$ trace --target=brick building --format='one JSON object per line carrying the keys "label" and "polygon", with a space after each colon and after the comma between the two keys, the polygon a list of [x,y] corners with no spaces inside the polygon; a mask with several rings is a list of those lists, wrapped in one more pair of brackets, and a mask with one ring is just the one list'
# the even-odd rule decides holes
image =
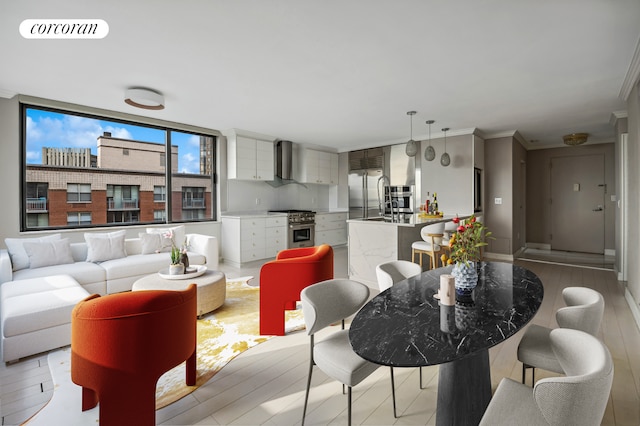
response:
{"label": "brick building", "polygon": [[[212,175],[201,167],[200,174],[178,173],[178,146],[171,146],[171,195],[167,195],[166,172],[166,154],[165,145],[111,137],[108,132],[97,139],[97,156],[92,155],[88,148],[42,148],[42,164],[29,164],[26,168],[26,187],[25,201],[27,229],[54,227],[102,225],[120,223],[137,223],[165,222],[167,218],[167,201],[171,202],[171,219],[175,221],[212,218]],[[213,137],[201,137],[200,155],[209,155]],[[200,164],[211,164],[211,159],[201,159]]]}

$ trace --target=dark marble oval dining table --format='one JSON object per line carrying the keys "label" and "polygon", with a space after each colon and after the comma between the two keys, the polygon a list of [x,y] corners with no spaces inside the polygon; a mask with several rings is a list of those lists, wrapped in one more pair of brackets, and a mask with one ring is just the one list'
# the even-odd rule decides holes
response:
{"label": "dark marble oval dining table", "polygon": [[351,344],[355,352],[363,358],[377,364],[395,367],[414,367],[439,365],[436,425],[477,425],[491,399],[491,381],[488,349],[504,341],[515,334],[533,318],[541,304],[544,292],[542,282],[533,272],[510,263],[494,262],[477,262],[478,284],[470,297],[457,298],[455,306],[441,305],[434,296],[440,287],[440,274],[451,274],[452,266],[427,271],[417,276],[398,282],[369,301],[353,318],[349,333]]}

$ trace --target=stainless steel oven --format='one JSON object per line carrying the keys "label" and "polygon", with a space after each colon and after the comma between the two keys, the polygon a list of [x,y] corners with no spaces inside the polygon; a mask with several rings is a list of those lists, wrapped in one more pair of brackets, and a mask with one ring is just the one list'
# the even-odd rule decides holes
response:
{"label": "stainless steel oven", "polygon": [[287,248],[310,247],[315,245],[315,212],[307,210],[269,210],[273,213],[287,213],[288,219],[288,229]]}

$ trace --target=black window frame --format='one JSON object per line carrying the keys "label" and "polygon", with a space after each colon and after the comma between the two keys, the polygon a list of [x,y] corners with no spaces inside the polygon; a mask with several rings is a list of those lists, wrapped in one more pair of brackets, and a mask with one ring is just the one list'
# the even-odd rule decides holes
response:
{"label": "black window frame", "polygon": [[[219,191],[217,171],[212,169],[211,175],[202,175],[209,177],[211,188],[211,212],[210,217],[194,220],[172,219],[172,180],[175,174],[171,172],[172,150],[171,133],[175,132],[213,138],[213,147],[211,160],[212,164],[217,164],[217,135],[213,133],[198,132],[177,127],[171,127],[166,125],[152,124],[121,118],[120,113],[116,113],[119,117],[79,111],[20,102],[19,106],[20,112],[19,116],[20,124],[20,168],[21,182],[19,194],[20,198],[20,226],[21,232],[69,229],[81,229],[120,226],[127,226],[161,224],[199,223],[216,222],[218,218],[217,195]],[[30,109],[45,111],[111,122],[160,130],[165,132],[165,151],[160,155],[165,157],[164,171],[165,181],[165,204],[166,218],[163,222],[155,220],[142,222],[110,223],[93,224],[89,226],[53,226],[27,227],[27,221],[28,213],[26,208],[27,200],[27,148],[26,144],[27,132],[27,111]],[[89,203],[92,201],[73,201],[70,203]]]}

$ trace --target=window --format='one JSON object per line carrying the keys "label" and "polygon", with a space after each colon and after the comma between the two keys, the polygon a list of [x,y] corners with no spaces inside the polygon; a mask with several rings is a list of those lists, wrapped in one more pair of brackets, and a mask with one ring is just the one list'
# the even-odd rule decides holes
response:
{"label": "window", "polygon": [[182,194],[182,209],[203,209],[205,206],[205,188],[193,187],[183,187]]}
{"label": "window", "polygon": [[91,184],[67,184],[67,202],[91,202]]}
{"label": "window", "polygon": [[157,202],[162,202],[166,201],[166,190],[165,186],[154,186],[154,201]]}
{"label": "window", "polygon": [[[22,196],[23,213],[21,230],[53,229],[80,226],[104,226],[116,224],[198,221],[215,220],[216,205],[215,164],[215,137],[121,120],[20,104],[23,133]],[[183,206],[183,188],[189,188],[189,196]],[[86,203],[82,213],[78,213],[78,203]],[[167,203],[164,211],[158,203]]]}
{"label": "window", "polygon": [[67,225],[75,225],[77,226],[82,225],[91,225],[91,212],[71,212],[67,214]]}
{"label": "window", "polygon": [[154,210],[154,221],[159,222],[165,222],[166,220],[166,211],[164,210]]}
{"label": "window", "polygon": [[[171,145],[177,147],[178,152],[187,152],[187,154],[178,156],[178,165],[176,169],[172,158],[171,189],[171,209],[174,216],[172,219],[186,221],[205,220],[213,215],[214,203],[214,187],[213,182],[215,166],[213,152],[215,145],[215,137],[171,131],[170,135]],[[176,217],[179,213],[180,217]]]}
{"label": "window", "polygon": [[27,184],[26,209],[27,213],[47,212],[48,183],[40,182],[31,182]]}
{"label": "window", "polygon": [[107,210],[139,210],[139,186],[113,185],[107,185]]}

